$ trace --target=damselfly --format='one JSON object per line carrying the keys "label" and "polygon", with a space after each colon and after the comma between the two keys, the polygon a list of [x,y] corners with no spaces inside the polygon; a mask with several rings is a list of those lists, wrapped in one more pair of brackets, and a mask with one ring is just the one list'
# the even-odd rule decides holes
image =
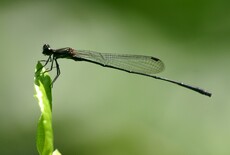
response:
{"label": "damselfly", "polygon": [[148,56],[139,55],[121,54],[101,53],[93,51],[83,50],[75,50],[69,47],[57,49],[52,49],[48,44],[44,44],[43,49],[43,54],[47,56],[49,56],[44,65],[42,66],[44,67],[49,63],[47,62],[51,62],[51,67],[46,71],[51,71],[54,67],[54,62],[56,67],[57,73],[55,77],[52,82],[52,84],[54,83],[60,74],[60,68],[57,59],[61,58],[65,58],[70,59],[77,61],[85,61],[100,65],[104,67],[107,67],[124,71],[134,74],[136,74],[151,77],[156,79],[165,81],[176,84],[181,86],[192,90],[207,96],[211,97],[211,93],[203,89],[172,80],[165,78],[152,75],[160,72],[164,70],[164,63],[159,59],[154,57]]}

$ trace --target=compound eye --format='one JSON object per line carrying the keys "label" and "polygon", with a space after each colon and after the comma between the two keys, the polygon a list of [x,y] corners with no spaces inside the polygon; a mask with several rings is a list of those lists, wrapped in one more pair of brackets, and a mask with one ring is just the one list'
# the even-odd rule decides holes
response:
{"label": "compound eye", "polygon": [[47,55],[51,55],[52,53],[52,51],[49,44],[44,44],[43,47],[43,54]]}
{"label": "compound eye", "polygon": [[43,46],[43,50],[47,50],[50,49],[50,45],[48,44],[44,44]]}

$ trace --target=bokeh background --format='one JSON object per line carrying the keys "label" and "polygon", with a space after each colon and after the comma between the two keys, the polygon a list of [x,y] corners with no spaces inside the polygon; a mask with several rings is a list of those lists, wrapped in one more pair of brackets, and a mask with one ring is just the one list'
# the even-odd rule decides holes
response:
{"label": "bokeh background", "polygon": [[[0,152],[5,155],[26,154],[37,154],[35,140],[37,123],[40,113],[38,105],[34,95],[33,79],[35,66],[38,60],[47,59],[42,53],[42,47],[44,43],[49,43],[52,48],[71,47],[77,49],[84,49],[105,52],[149,55],[157,57],[164,61],[167,69],[158,75],[166,77],[204,88],[212,92],[214,96],[210,98],[172,84],[140,76],[105,68],[85,62],[75,62],[71,60],[59,60],[62,74],[53,87],[53,121],[55,146],[62,154],[91,155],[225,155],[230,154],[230,99],[229,95],[230,65],[230,12],[228,0],[172,0],[153,1],[147,0],[135,1],[103,0],[91,1],[87,0],[65,1],[16,1],[0,1],[0,48],[1,52],[0,61],[1,72],[0,89],[0,124]],[[55,77],[55,70],[50,74]]]}

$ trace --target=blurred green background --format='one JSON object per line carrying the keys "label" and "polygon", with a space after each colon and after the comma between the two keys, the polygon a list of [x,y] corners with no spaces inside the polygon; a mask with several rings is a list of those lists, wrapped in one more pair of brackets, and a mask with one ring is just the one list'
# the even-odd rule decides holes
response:
{"label": "blurred green background", "polygon": [[[34,96],[33,78],[36,61],[48,58],[41,54],[43,43],[49,43],[52,48],[71,47],[77,49],[85,49],[103,52],[137,54],[156,56],[164,61],[167,69],[158,75],[166,77],[204,88],[212,92],[213,96],[209,98],[175,85],[145,77],[105,68],[84,62],[76,62],[69,60],[59,60],[62,74],[53,87],[53,120],[55,146],[62,154],[91,155],[216,155],[230,155],[230,109],[229,84],[230,74],[229,70],[230,62],[230,17],[229,0],[172,0],[152,1],[148,0],[136,1],[129,0],[125,1],[109,0],[86,1],[82,0],[72,1],[16,1],[0,1],[0,37],[1,53],[0,62],[1,70],[0,91],[1,97],[0,120],[1,124],[0,133],[0,150],[1,154],[13,155],[18,154],[38,154],[35,143],[36,127],[40,113],[38,105]],[[55,77],[55,70],[50,74]]]}

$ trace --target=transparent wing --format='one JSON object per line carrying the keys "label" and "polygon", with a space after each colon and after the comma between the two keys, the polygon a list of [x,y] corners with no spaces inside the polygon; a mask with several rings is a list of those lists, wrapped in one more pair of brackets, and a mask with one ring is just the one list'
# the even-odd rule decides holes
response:
{"label": "transparent wing", "polygon": [[124,70],[130,72],[136,72],[146,74],[153,74],[158,73],[164,70],[164,63],[159,59],[154,57],[148,56],[137,55],[121,54],[100,53],[99,52],[83,50],[75,50],[76,54],[72,57],[77,58],[74,60],[79,60],[77,59],[84,60],[89,61],[107,67],[112,67],[118,69]]}

